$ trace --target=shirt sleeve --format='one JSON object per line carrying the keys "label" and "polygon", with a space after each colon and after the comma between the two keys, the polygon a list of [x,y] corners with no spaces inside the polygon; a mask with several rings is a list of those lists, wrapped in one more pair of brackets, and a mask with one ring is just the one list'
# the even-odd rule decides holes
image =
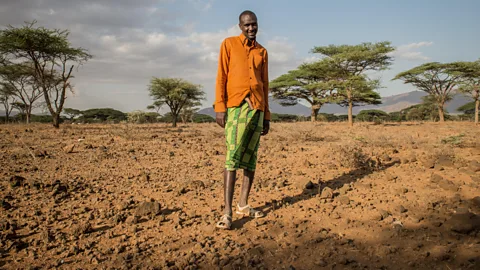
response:
{"label": "shirt sleeve", "polygon": [[225,39],[221,44],[220,49],[217,74],[216,85],[214,108],[214,112],[226,112],[226,98],[225,100],[226,92],[226,87],[228,74],[229,58],[226,41]]}
{"label": "shirt sleeve", "polygon": [[269,52],[265,51],[265,54],[263,66],[263,74],[262,72],[263,80],[263,87],[265,103],[265,107],[264,112],[265,112],[264,119],[266,120],[270,120],[271,114],[270,116],[269,103],[269,85],[268,66],[268,53]]}

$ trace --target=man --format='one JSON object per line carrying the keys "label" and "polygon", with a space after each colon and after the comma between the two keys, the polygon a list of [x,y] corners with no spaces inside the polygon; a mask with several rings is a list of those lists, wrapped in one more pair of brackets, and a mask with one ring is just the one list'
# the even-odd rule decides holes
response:
{"label": "man", "polygon": [[248,199],[253,181],[257,158],[257,152],[261,135],[266,135],[269,131],[270,112],[268,102],[268,59],[267,50],[256,41],[256,35],[258,30],[257,17],[253,12],[248,10],[241,13],[239,17],[239,26],[242,32],[239,36],[226,38],[221,44],[216,85],[216,96],[214,107],[216,114],[216,121],[225,131],[227,149],[224,176],[224,195],[225,205],[224,214],[215,227],[230,230],[232,222],[232,203],[237,169],[244,169],[244,176],[240,201],[237,205],[237,214],[256,218],[263,217],[264,213],[253,209],[248,204]]}

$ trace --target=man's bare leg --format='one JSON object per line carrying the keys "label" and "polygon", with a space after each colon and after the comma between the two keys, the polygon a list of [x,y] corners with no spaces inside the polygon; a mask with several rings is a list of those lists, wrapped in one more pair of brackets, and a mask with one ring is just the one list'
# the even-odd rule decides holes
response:
{"label": "man's bare leg", "polygon": [[224,214],[228,214],[226,215],[232,216],[232,204],[233,200],[234,190],[236,179],[236,171],[230,171],[225,169],[224,174],[224,195],[225,205]]}
{"label": "man's bare leg", "polygon": [[248,200],[251,188],[253,183],[254,177],[255,172],[253,171],[244,170],[244,175],[241,193],[239,205],[241,207],[248,205]]}

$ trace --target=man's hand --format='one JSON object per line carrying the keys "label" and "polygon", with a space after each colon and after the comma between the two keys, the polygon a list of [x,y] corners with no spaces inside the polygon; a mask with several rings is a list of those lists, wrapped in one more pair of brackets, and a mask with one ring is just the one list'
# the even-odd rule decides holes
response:
{"label": "man's hand", "polygon": [[217,112],[216,115],[216,122],[219,126],[223,128],[225,127],[226,117],[226,113],[224,112]]}
{"label": "man's hand", "polygon": [[267,135],[269,131],[270,127],[270,121],[268,120],[264,120],[263,125],[263,130],[261,134],[263,137],[263,135]]}

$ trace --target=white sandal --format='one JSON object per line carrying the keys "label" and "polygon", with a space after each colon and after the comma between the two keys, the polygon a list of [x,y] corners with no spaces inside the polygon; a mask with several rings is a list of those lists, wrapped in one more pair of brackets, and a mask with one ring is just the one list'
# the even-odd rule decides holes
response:
{"label": "white sandal", "polygon": [[237,214],[250,217],[253,218],[261,218],[265,216],[265,215],[263,212],[256,210],[252,208],[248,205],[244,206],[245,207],[240,207],[238,203],[237,205],[237,209],[236,214]]}
{"label": "white sandal", "polygon": [[220,221],[216,223],[216,227],[221,229],[225,229],[229,230],[231,229],[232,221],[232,217],[230,215],[224,214],[226,215],[223,215]]}

